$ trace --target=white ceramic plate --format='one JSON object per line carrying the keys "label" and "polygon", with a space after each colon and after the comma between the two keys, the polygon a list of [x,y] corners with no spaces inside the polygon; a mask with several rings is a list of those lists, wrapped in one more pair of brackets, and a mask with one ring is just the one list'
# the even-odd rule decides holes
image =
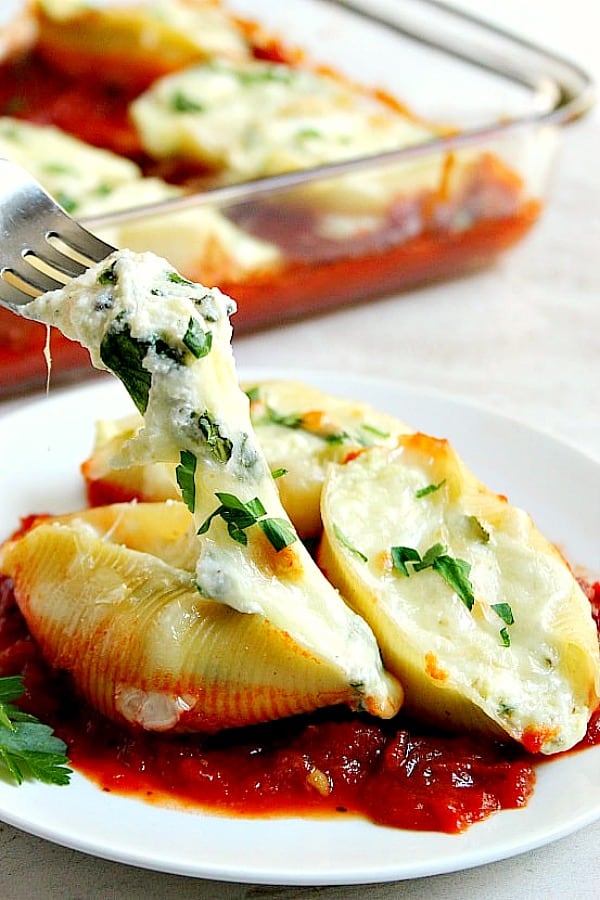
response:
{"label": "white ceramic plate", "polygon": [[[541,765],[534,797],[524,810],[501,812],[459,836],[392,830],[357,820],[321,820],[297,819],[247,820],[175,811],[104,793],[76,773],[69,788],[29,784],[16,788],[0,780],[0,818],[30,833],[97,856],[160,871],[222,880],[278,884],[341,884],[388,881],[456,871],[514,855],[562,837],[600,818],[600,747]],[[518,424],[446,396],[427,393],[378,380],[311,373],[255,370],[241,373],[245,378],[297,377],[335,393],[361,399],[409,421],[421,430],[451,439],[468,464],[491,486],[531,512],[542,530],[568,553],[570,560],[600,575],[597,538],[600,533],[600,508],[589,499],[600,496],[600,465],[569,447]],[[85,502],[78,467],[91,449],[95,418],[120,416],[131,409],[122,389],[113,381],[103,381],[73,390],[59,391],[0,418],[0,538],[6,537],[25,513],[73,511]]]}

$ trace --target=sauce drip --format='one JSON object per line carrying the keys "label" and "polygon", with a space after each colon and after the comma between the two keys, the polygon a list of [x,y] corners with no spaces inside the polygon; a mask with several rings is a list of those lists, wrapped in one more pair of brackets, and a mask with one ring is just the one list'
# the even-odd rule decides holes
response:
{"label": "sauce drip", "polygon": [[[49,672],[16,604],[9,579],[0,579],[0,675],[23,674],[27,689],[21,705],[50,725],[67,744],[72,765],[105,791],[132,796],[148,802],[243,816],[324,815],[331,816],[358,815],[380,824],[398,828],[456,833],[500,810],[525,806],[535,784],[535,758],[516,744],[489,742],[473,736],[449,736],[409,721],[401,714],[389,723],[336,708],[309,715],[208,737],[196,735],[170,737],[124,730],[95,713],[77,698],[64,674]],[[595,713],[580,748],[600,743],[600,715]],[[585,586],[597,621],[600,608],[600,584]]]}

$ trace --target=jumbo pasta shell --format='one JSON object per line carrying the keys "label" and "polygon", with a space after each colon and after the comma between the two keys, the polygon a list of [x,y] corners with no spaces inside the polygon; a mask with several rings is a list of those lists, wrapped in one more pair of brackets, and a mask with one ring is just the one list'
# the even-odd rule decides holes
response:
{"label": "jumbo pasta shell", "polygon": [[[403,682],[406,708],[418,716],[458,728],[476,728],[494,735],[510,735],[531,750],[552,753],[569,748],[583,737],[592,710],[599,704],[600,672],[598,640],[589,604],[561,555],[538,531],[529,516],[490,491],[469,472],[447,442],[419,434],[400,438],[396,450],[373,448],[330,472],[321,502],[325,529],[320,555],[321,566],[351,604],[369,622],[380,644],[386,666]],[[451,583],[457,572],[467,577],[472,589],[472,598],[464,584]],[[438,547],[428,557],[446,556],[437,566],[427,565],[427,550]],[[453,565],[448,558],[468,565]]]}
{"label": "jumbo pasta shell", "polygon": [[[272,470],[285,470],[286,474],[277,481],[282,503],[300,536],[306,538],[318,536],[321,530],[320,497],[327,470],[332,462],[340,462],[350,453],[367,445],[394,446],[398,436],[411,431],[408,425],[399,419],[377,411],[367,404],[335,396],[294,380],[276,380],[247,384],[246,388],[251,398],[251,416],[256,435]],[[81,466],[91,504],[111,503],[136,497],[147,502],[179,497],[173,464],[159,462],[116,469],[114,462],[123,446],[141,426],[141,417],[131,416],[117,421],[102,421],[97,424],[95,445],[92,454]]]}
{"label": "jumbo pasta shell", "polygon": [[[283,717],[339,703],[361,706],[360,690],[334,662],[307,650],[259,614],[242,614],[225,605],[200,596],[192,573],[167,564],[156,556],[111,541],[107,510],[102,510],[103,524],[95,513],[41,522],[20,538],[5,545],[0,558],[1,570],[13,579],[17,602],[43,655],[52,667],[69,673],[78,691],[99,711],[113,720],[157,731],[214,731]],[[149,512],[138,507],[131,510],[137,522],[123,526],[127,514],[123,507],[115,510],[114,534],[136,533],[138,545],[140,514]]]}

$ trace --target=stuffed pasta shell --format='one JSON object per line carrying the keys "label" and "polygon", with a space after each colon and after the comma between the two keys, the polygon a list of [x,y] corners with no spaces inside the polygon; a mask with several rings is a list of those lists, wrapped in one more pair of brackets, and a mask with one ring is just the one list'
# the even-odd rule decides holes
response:
{"label": "stuffed pasta shell", "polygon": [[19,606],[49,665],[70,674],[81,696],[113,721],[153,731],[213,731],[275,719],[339,703],[361,707],[362,687],[320,647],[307,647],[260,614],[242,614],[199,593],[193,570],[181,568],[173,562],[185,563],[185,552],[177,559],[190,530],[191,518],[182,503],[114,506],[40,522],[26,534],[3,548],[1,569],[12,577]]}
{"label": "stuffed pasta shell", "polygon": [[405,687],[405,705],[411,712],[444,725],[510,735],[531,750],[548,754],[568,749],[583,737],[591,713],[599,703],[600,679],[598,640],[589,604],[560,553],[539,532],[528,515],[488,489],[471,474],[447,442],[420,434],[401,437],[395,449],[369,448],[345,465],[331,469],[323,494],[324,535],[320,555],[322,567],[352,605],[369,622],[378,639],[387,667],[399,677]]}
{"label": "stuffed pasta shell", "polygon": [[[348,453],[372,445],[394,446],[399,435],[410,431],[409,426],[399,419],[378,411],[367,404],[335,396],[309,385],[289,380],[245,384],[245,389],[250,401],[250,415],[257,438],[272,471],[285,473],[277,481],[281,502],[302,539],[316,537],[321,533],[320,499],[322,487],[330,464],[342,461]],[[92,504],[137,498],[148,501],[179,497],[174,464],[158,463],[121,468],[114,464],[123,445],[133,437],[142,424],[141,416],[132,416],[117,421],[103,420],[97,423],[95,445],[91,455],[81,466]]]}

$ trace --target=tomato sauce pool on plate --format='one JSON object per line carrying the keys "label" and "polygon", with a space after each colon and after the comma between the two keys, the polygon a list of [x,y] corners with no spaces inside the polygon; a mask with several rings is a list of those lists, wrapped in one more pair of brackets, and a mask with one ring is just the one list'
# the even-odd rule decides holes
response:
{"label": "tomato sauce pool on plate", "polygon": [[[534,789],[536,757],[514,744],[487,741],[476,736],[443,734],[406,720],[401,714],[389,723],[337,708],[305,716],[212,736],[193,735],[169,737],[124,729],[104,719],[78,699],[64,673],[49,672],[15,602],[10,579],[0,579],[0,676],[23,674],[26,690],[21,705],[50,725],[67,744],[71,765],[105,791],[135,797],[147,802],[239,816],[338,816],[355,815],[394,828],[456,833],[500,810],[525,806]],[[600,743],[600,716],[596,712],[578,749]],[[600,605],[600,584],[585,586],[597,623]]]}

